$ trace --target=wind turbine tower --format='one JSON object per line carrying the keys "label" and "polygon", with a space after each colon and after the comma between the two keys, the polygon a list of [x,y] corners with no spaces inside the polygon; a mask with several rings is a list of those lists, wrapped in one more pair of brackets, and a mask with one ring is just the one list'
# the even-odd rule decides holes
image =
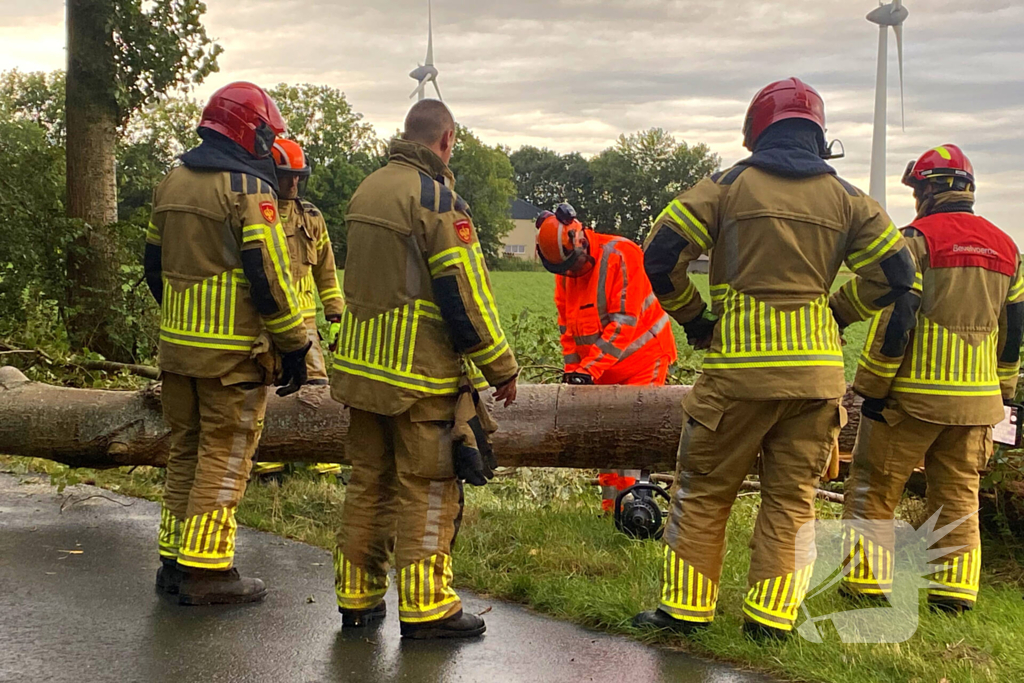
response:
{"label": "wind turbine tower", "polygon": [[872,149],[869,194],[884,207],[886,206],[886,149],[887,127],[887,76],[888,54],[888,30],[891,26],[896,36],[900,74],[901,106],[905,124],[905,113],[903,102],[903,24],[909,15],[909,11],[903,6],[903,0],[893,0],[888,4],[882,4],[866,16],[869,21],[879,26],[879,42],[875,98],[873,141]]}
{"label": "wind turbine tower", "polygon": [[434,65],[433,60],[432,33],[432,10],[431,3],[428,1],[428,43],[426,60],[424,64],[419,66],[408,75],[419,83],[411,94],[410,98],[418,96],[418,101],[424,100],[425,95],[425,89],[428,82],[432,83],[438,96],[438,99],[443,99],[441,95],[437,81],[438,71]]}

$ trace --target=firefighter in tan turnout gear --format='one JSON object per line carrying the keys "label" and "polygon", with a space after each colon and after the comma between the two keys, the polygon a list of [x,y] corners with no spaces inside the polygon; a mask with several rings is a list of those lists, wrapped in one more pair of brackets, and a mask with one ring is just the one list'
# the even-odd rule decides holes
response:
{"label": "firefighter in tan turnout gear", "polygon": [[282,394],[297,390],[305,380],[305,355],[310,343],[291,277],[287,241],[277,214],[274,165],[270,155],[275,136],[284,131],[284,122],[269,95],[251,83],[233,83],[217,91],[205,108],[198,129],[203,144],[181,156],[182,165],[171,170],[155,191],[145,257],[146,280],[161,309],[159,360],[162,376],[162,406],[171,437],[158,541],[162,565],[157,578],[158,589],[179,595],[180,604],[238,603],[261,600],[267,590],[259,579],[241,578],[233,566],[236,532],[235,510],[243,494],[264,421],[268,383],[274,382],[265,369],[278,363],[260,361],[274,346],[280,355]]}
{"label": "firefighter in tan turnout gear", "polygon": [[[689,633],[714,619],[724,552],[727,519],[743,479],[757,462],[763,496],[751,544],[748,592],[743,603],[745,630],[754,638],[785,637],[792,629],[813,569],[813,548],[797,547],[798,531],[815,518],[813,502],[819,478],[828,465],[843,416],[840,400],[846,389],[839,327],[829,307],[829,292],[843,261],[858,275],[841,293],[880,309],[911,290],[915,273],[912,257],[885,211],[873,200],[837,176],[826,162],[824,103],[816,91],[795,78],[767,85],[752,101],[744,127],[744,145],[754,153],[749,158],[685,191],[662,212],[645,244],[645,269],[665,310],[682,324],[692,346],[707,349],[701,376],[683,403],[686,417],[679,448],[676,489],[666,529],[660,605],[657,610],[636,615],[635,624]],[[711,312],[687,275],[687,264],[710,250]]]}
{"label": "firefighter in tan turnout gear", "polygon": [[483,483],[477,462],[453,458],[453,442],[462,430],[453,428],[459,391],[472,375],[498,389],[494,397],[507,405],[515,399],[518,367],[501,328],[483,257],[467,203],[452,190],[454,178],[447,165],[455,140],[455,122],[444,103],[425,99],[409,110],[402,138],[391,144],[389,163],[363,181],[349,204],[344,314],[333,354],[332,396],[352,409],[347,452],[353,465],[335,557],[336,594],[344,626],[361,626],[384,617],[390,554],[395,558],[402,637],[421,638],[471,637],[484,633],[483,619],[464,612],[452,585],[451,548],[460,501],[459,478]]}
{"label": "firefighter in tan turnout gear", "polygon": [[[306,357],[307,373],[307,385],[328,385],[328,377],[317,324],[317,294],[323,306],[325,319],[334,328],[340,323],[344,302],[338,282],[334,254],[326,223],[322,214],[312,203],[303,198],[303,189],[311,171],[302,148],[294,141],[280,138],[275,141],[272,153],[274,159],[279,186],[278,209],[287,239],[297,297],[305,322],[311,347]],[[285,463],[260,461],[255,464],[253,471],[256,476],[274,475],[285,471]],[[334,463],[316,463],[309,468],[321,475],[337,475],[341,473],[341,465]]]}
{"label": "firefighter in tan turnout gear", "polygon": [[[930,577],[929,602],[936,608],[956,613],[972,608],[977,598],[981,565],[980,533],[977,515],[980,473],[992,452],[992,426],[1004,419],[1003,401],[1015,397],[1024,324],[1024,282],[1017,247],[1005,233],[973,212],[975,184],[973,167],[958,146],[946,145],[930,150],[908,168],[903,182],[914,189],[918,218],[902,232],[918,263],[921,296],[908,297],[883,310],[853,296],[836,309],[845,323],[869,318],[872,322],[853,388],[865,398],[851,472],[845,491],[846,546],[851,566],[841,586],[847,594],[882,597],[892,594],[894,531],[890,521],[914,467],[924,460],[927,483],[927,515],[939,514],[935,529],[951,528],[940,538],[929,539],[933,548],[950,548],[952,552],[932,562],[940,569]],[[894,326],[902,330],[907,319],[917,321],[910,338],[891,333]]]}

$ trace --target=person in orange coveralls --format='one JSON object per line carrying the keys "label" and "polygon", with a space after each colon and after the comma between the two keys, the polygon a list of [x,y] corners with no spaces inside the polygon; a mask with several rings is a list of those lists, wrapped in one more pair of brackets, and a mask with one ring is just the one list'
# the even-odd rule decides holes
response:
{"label": "person in orange coveralls", "polygon": [[[668,316],[659,304],[644,270],[644,254],[636,243],[621,237],[597,233],[579,223],[572,205],[562,203],[555,212],[545,211],[537,219],[537,254],[546,269],[556,275],[555,302],[557,307],[564,366],[563,383],[574,385],[664,385],[670,365],[677,359],[677,351]],[[598,478],[602,489],[602,509],[607,512],[613,509],[617,493],[635,484],[640,472],[636,470],[602,471]]]}

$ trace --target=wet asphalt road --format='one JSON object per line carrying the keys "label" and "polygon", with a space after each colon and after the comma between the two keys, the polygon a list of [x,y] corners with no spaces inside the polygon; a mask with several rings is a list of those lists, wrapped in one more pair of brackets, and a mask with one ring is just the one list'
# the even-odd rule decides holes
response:
{"label": "wet asphalt road", "polygon": [[467,609],[476,612],[492,608],[486,616],[489,634],[475,642],[404,642],[399,639],[395,591],[388,595],[389,618],[378,630],[343,632],[333,599],[330,555],[317,548],[244,528],[239,534],[237,562],[242,569],[265,580],[272,591],[262,605],[183,608],[155,592],[157,505],[85,486],[66,490],[76,501],[97,493],[113,500],[96,497],[60,509],[62,499],[49,484],[22,484],[16,476],[0,475],[0,682],[274,682],[353,681],[469,682],[678,681],[697,683],[750,683],[767,679],[682,654],[648,647],[627,639],[595,633],[508,604],[461,592]]}

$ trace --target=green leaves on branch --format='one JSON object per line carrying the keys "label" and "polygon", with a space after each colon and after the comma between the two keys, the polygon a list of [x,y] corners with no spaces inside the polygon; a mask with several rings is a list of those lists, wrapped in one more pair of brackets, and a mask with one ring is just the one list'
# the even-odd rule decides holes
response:
{"label": "green leaves on branch", "polygon": [[114,89],[122,125],[140,106],[153,102],[169,91],[187,89],[202,82],[209,74],[218,70],[217,59],[224,49],[209,38],[200,18],[206,11],[206,4],[195,0],[107,0],[112,39],[110,49],[116,71]]}
{"label": "green leaves on branch", "polygon": [[466,127],[458,126],[456,145],[449,165],[456,178],[455,191],[469,203],[484,255],[489,264],[495,263],[500,256],[503,237],[512,230],[513,224],[509,216],[511,201],[517,196],[514,171],[508,155],[508,148],[486,145]]}
{"label": "green leaves on branch", "polygon": [[663,129],[654,128],[629,135],[622,135],[615,144],[588,161],[577,153],[562,155],[547,149],[523,147],[512,155],[520,197],[546,210],[563,201],[568,201],[576,208],[581,221],[602,232],[618,234],[638,241],[644,237],[659,213],[677,195],[717,169],[721,160],[704,144],[691,145],[677,140]]}

